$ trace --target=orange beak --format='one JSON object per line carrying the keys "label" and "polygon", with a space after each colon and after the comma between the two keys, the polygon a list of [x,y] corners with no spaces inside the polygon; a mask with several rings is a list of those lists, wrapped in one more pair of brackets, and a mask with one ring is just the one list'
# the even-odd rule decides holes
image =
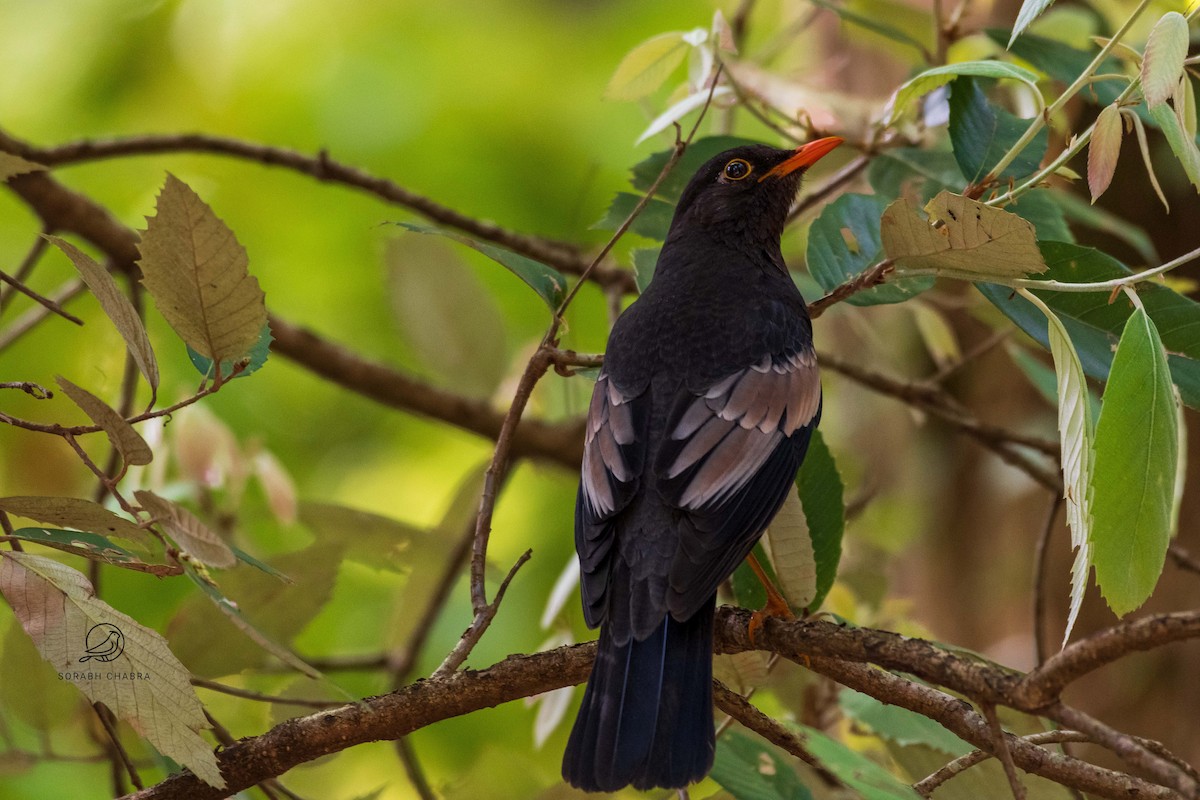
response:
{"label": "orange beak", "polygon": [[809,167],[844,142],[843,137],[832,136],[815,140],[798,147],[793,155],[775,166],[759,178],[760,182],[768,178],[785,176],[799,169]]}

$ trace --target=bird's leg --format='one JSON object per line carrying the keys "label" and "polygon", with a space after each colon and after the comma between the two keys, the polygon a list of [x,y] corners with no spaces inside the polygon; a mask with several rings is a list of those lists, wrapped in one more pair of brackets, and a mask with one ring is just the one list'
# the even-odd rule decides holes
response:
{"label": "bird's leg", "polygon": [[752,552],[747,558],[748,564],[764,586],[767,596],[767,600],[763,609],[753,612],[748,627],[748,633],[751,643],[754,643],[755,635],[768,617],[780,617],[787,620],[796,619],[787,602],[767,574]]}

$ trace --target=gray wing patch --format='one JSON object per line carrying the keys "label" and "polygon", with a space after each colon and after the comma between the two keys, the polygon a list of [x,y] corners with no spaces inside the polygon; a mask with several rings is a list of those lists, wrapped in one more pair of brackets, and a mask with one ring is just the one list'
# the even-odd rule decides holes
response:
{"label": "gray wing patch", "polygon": [[622,449],[636,442],[637,432],[630,398],[624,397],[603,372],[594,389],[588,415],[581,478],[581,485],[594,519],[604,519],[619,509],[613,481],[626,485],[636,477],[641,468],[640,464],[631,464]]}
{"label": "gray wing patch", "polygon": [[808,350],[781,357],[767,356],[760,362],[727,376],[693,399],[674,415],[666,448],[663,479],[676,487],[669,494],[680,508],[694,511],[717,507],[747,485],[782,441],[813,420],[820,406],[821,390],[815,353]]}

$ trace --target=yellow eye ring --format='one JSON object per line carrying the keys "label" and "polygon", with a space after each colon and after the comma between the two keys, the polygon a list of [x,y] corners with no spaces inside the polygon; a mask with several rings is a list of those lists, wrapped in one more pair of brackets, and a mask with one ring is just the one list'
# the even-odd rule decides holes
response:
{"label": "yellow eye ring", "polygon": [[726,164],[723,170],[723,175],[727,180],[739,181],[749,177],[753,171],[752,165],[748,161],[738,158],[730,161]]}

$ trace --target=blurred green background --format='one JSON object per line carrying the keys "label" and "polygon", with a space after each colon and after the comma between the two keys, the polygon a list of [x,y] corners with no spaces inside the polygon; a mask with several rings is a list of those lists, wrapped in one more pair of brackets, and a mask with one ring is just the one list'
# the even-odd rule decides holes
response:
{"label": "blurred green background", "polygon": [[[520,231],[597,247],[609,234],[592,229],[636,162],[671,143],[667,135],[633,144],[667,94],[645,104],[604,101],[604,88],[622,55],[653,34],[709,26],[717,6],[731,16],[740,3],[543,0],[417,2],[262,0],[0,0],[0,128],[37,145],[139,133],[200,131],[332,156],[476,217]],[[142,229],[167,170],[189,183],[240,237],[272,311],[352,349],[444,387],[506,406],[525,361],[550,319],[545,306],[521,281],[476,253],[401,232],[387,222],[415,217],[363,194],[276,169],[215,156],[168,154],[57,169],[57,178],[106,206],[122,223]],[[255,555],[289,557],[289,572],[326,601],[311,620],[297,618],[295,649],[310,658],[372,654],[391,647],[416,612],[404,589],[417,575],[434,576],[476,502],[468,492],[493,448],[485,439],[373,404],[274,356],[261,372],[174,418],[166,433],[172,460],[164,479],[181,496],[190,496],[186,458],[222,462],[204,448],[232,435],[241,452],[272,452],[305,500],[350,506],[435,531],[399,558],[410,572],[386,568],[363,556],[313,558],[313,527],[277,519],[259,482],[237,491],[228,464],[201,498],[236,517],[236,541]],[[857,622],[934,635],[1028,668],[1031,553],[1046,506],[1029,480],[901,405],[827,377],[824,429],[857,510],[832,608]],[[497,581],[526,547],[535,553],[510,590],[500,617],[468,662],[475,667],[585,633],[573,595],[559,624],[538,626],[552,586],[570,559],[575,476],[558,467],[522,462],[498,505],[490,553]],[[513,703],[429,727],[410,737],[435,787],[445,798],[567,796],[555,783],[567,728],[560,726],[540,749],[534,746],[535,707]],[[779,38],[812,11],[807,4],[768,0],[756,4],[749,40],[757,48],[778,47],[777,70],[804,81],[846,122],[881,103],[912,67],[902,47],[822,18],[801,37]],[[0,354],[0,379],[52,384],[59,373],[110,399],[118,392],[124,358],[122,342],[89,296],[70,306],[89,323],[82,329],[54,319]],[[33,720],[44,710],[58,754],[94,753],[89,719],[69,704],[74,690],[39,672],[9,614],[0,614],[2,661],[29,671],[0,673],[0,741],[30,752],[41,747]],[[205,624],[190,583],[107,569],[100,592],[106,602],[169,635],[189,666],[241,634]],[[817,325],[818,345],[897,375],[917,377],[934,369],[909,309],[878,307],[833,312]],[[415,797],[390,743],[379,743],[296,769],[283,780],[306,798]],[[92,482],[64,443],[0,426],[0,494],[91,495]],[[1053,437],[1054,413],[1020,377],[986,360],[955,380],[962,397],[992,419]],[[107,763],[29,762],[13,757],[0,761],[0,797],[111,797]],[[1182,662],[1149,656],[1122,674],[1092,681],[1094,713],[1126,710]],[[153,309],[147,318],[162,366],[164,400],[186,397],[199,382],[181,345]],[[608,302],[588,286],[570,313],[563,345],[589,353],[602,350],[609,324]],[[471,619],[465,580],[460,580],[413,675],[429,675]],[[0,264],[18,264],[38,232],[38,221],[9,193],[0,191]],[[560,420],[582,412],[590,383],[550,376],[537,388],[529,414]],[[266,731],[280,712],[202,690],[201,697],[237,738]],[[1147,703],[1144,730],[1194,756],[1196,732]],[[81,421],[64,399],[43,403],[9,392],[3,408],[26,419]],[[315,691],[261,669],[227,676],[218,658],[210,676],[271,692]],[[1053,543],[1051,606],[1059,614],[1065,604],[1069,558],[1065,529]],[[379,672],[330,670],[333,681],[359,697],[393,688]],[[48,293],[75,274],[66,257],[51,251],[30,284]],[[928,27],[917,4],[863,3],[905,28]],[[1139,174],[1139,189],[1109,193],[1130,215],[1158,219]],[[705,126],[778,142],[766,128],[744,115]],[[1089,630],[1113,620],[1094,597],[1080,625]],[[989,334],[975,322],[954,321],[965,348]],[[1012,20],[1016,3],[975,6],[977,16]],[[298,616],[293,602],[271,597],[262,618]],[[804,232],[789,234],[786,252],[799,265]],[[1165,224],[1163,256],[1170,258],[1177,217]],[[1141,688],[1131,697],[1108,697],[1119,682]],[[814,180],[849,160],[849,153],[830,158]],[[2,318],[6,324],[30,307],[22,298]],[[618,248],[617,260],[628,265],[633,236]],[[1070,28],[1080,18],[1060,16],[1043,24]],[[1172,583],[1160,607],[1179,607]],[[178,645],[197,629],[214,638]]]}

